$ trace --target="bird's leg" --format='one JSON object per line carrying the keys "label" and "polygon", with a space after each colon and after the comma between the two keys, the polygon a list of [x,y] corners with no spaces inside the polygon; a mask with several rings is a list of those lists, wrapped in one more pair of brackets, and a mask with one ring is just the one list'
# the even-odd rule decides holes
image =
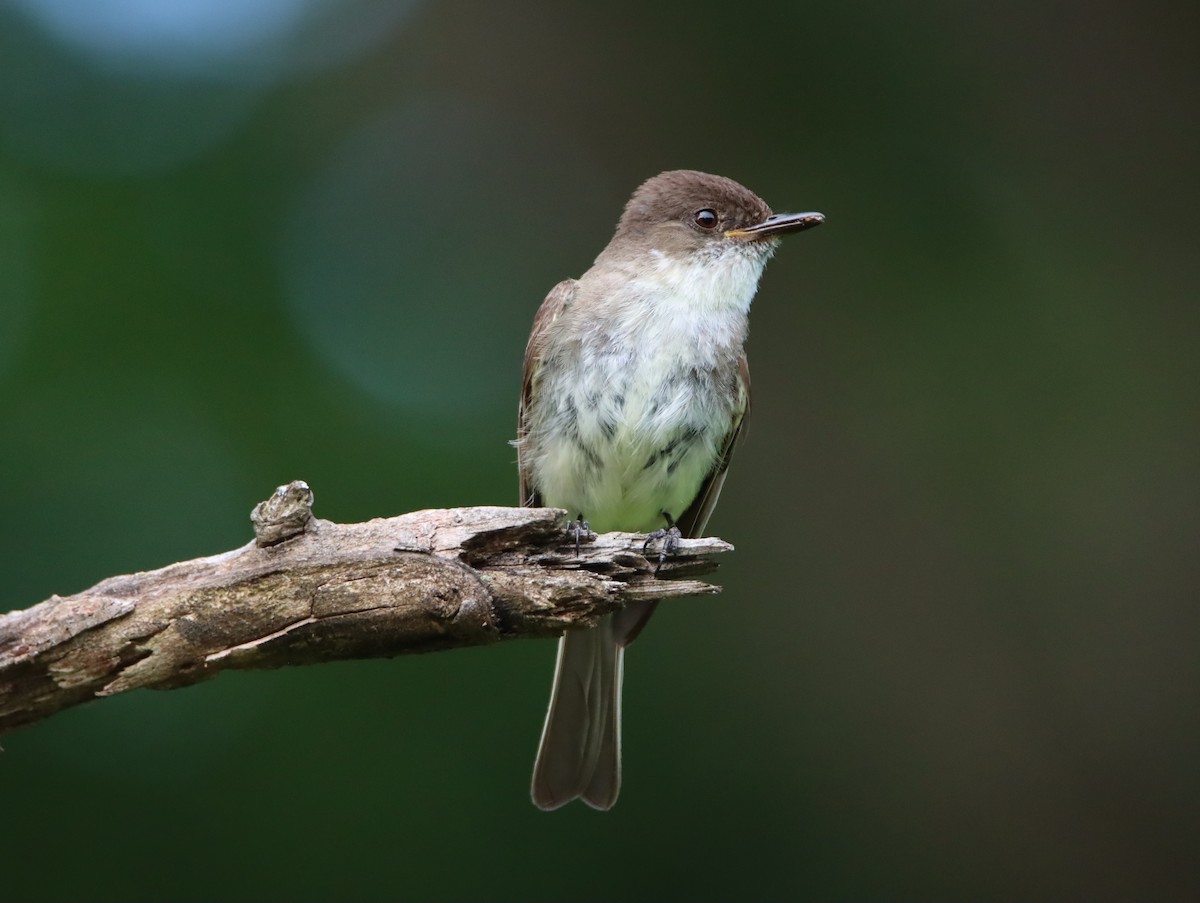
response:
{"label": "bird's leg", "polygon": [[661,539],[662,543],[654,573],[656,577],[667,556],[676,552],[679,548],[682,534],[669,512],[662,512],[668,526],[647,534],[643,547],[644,555],[652,542]]}
{"label": "bird's leg", "polygon": [[582,513],[579,513],[576,519],[568,523],[567,530],[568,538],[574,538],[576,556],[579,557],[581,539],[585,539],[591,541],[594,537],[589,525],[588,521],[584,520]]}

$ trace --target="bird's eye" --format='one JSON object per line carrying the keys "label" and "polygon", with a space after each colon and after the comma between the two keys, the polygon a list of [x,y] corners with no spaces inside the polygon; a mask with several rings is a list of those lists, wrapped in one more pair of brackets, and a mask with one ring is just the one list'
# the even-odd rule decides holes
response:
{"label": "bird's eye", "polygon": [[694,215],[694,222],[702,229],[710,230],[716,227],[718,223],[718,217],[715,211],[709,208],[704,208],[697,211]]}

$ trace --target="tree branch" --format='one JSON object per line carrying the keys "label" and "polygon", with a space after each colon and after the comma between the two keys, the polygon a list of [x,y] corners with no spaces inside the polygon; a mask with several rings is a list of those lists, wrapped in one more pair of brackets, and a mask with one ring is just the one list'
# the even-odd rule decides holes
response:
{"label": "tree branch", "polygon": [[75,704],[141,687],[171,689],[212,677],[226,669],[266,668],[448,649],[512,639],[558,636],[565,629],[594,626],[599,618],[629,602],[714,593],[719,588],[690,578],[717,566],[705,557],[733,548],[718,539],[685,540],[658,575],[642,553],[642,535],[607,533],[579,546],[565,538],[566,512],[556,509],[481,507],[424,511],[357,524],[337,524],[313,518],[310,488],[298,481],[280,488],[252,512],[257,540],[239,549],[146,572],[112,577],[83,592],[0,616],[0,733],[25,725]]}

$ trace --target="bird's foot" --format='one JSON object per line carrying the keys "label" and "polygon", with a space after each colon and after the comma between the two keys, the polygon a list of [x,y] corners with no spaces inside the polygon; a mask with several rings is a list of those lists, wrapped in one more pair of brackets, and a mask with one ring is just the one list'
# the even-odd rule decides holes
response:
{"label": "bird's foot", "polygon": [[682,538],[682,533],[674,521],[669,519],[669,524],[667,528],[660,529],[648,534],[643,546],[643,555],[655,540],[662,540],[657,562],[654,571],[656,577],[661,567],[668,556],[678,551]]}
{"label": "bird's foot", "polygon": [[590,528],[588,521],[584,520],[582,513],[580,513],[575,520],[569,522],[567,528],[567,537],[574,540],[576,556],[579,557],[581,540],[592,541],[595,537]]}

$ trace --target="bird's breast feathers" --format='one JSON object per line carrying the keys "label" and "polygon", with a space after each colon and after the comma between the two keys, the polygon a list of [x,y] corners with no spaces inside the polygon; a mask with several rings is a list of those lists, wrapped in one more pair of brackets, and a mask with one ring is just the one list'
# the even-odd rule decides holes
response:
{"label": "bird's breast feathers", "polygon": [[663,525],[663,512],[678,517],[690,505],[744,412],[747,400],[738,365],[745,335],[747,302],[699,306],[674,291],[632,282],[628,288],[589,305],[586,327],[559,331],[547,344],[535,372],[521,455],[544,504],[583,514],[596,530],[650,531]]}

